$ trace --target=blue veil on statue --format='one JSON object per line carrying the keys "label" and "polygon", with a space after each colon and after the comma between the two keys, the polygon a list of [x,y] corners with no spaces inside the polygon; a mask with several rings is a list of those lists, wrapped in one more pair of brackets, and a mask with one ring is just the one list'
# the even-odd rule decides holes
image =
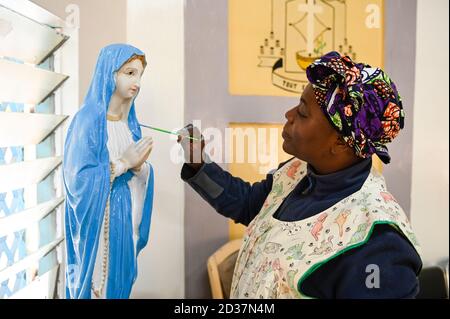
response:
{"label": "blue veil on statue", "polygon": [[[131,171],[115,178],[110,191],[110,161],[107,146],[107,110],[111,97],[115,90],[114,72],[118,71],[124,63],[134,55],[145,55],[140,50],[130,45],[116,44],[105,47],[101,50],[91,84],[82,106],[73,119],[67,134],[64,150],[63,175],[66,194],[65,213],[65,223],[67,256],[66,279],[66,298],[91,298],[91,289],[93,272],[107,199],[110,197],[110,221],[108,270],[106,298],[128,298],[137,275],[137,256],[148,240],[153,198],[153,172],[151,165],[137,242],[133,242],[133,231],[131,205],[131,194],[127,182],[134,176]],[[141,139],[141,130],[137,119],[133,99],[128,116],[128,126],[135,142]]]}

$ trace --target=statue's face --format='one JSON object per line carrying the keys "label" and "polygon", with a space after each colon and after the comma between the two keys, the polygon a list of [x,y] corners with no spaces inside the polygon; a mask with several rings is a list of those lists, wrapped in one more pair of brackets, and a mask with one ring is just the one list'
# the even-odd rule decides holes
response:
{"label": "statue's face", "polygon": [[144,69],[142,63],[139,59],[135,59],[125,64],[124,64],[116,74],[116,93],[121,97],[125,99],[129,99],[134,98],[138,94],[140,87],[140,83],[142,75]]}

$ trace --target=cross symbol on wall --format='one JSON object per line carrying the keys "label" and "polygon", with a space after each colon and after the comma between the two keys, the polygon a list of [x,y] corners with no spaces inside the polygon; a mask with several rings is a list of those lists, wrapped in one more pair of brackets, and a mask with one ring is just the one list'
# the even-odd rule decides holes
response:
{"label": "cross symbol on wall", "polygon": [[322,13],[323,9],[323,7],[319,5],[316,5],[315,0],[306,0],[306,4],[299,4],[298,9],[301,12],[306,12],[307,16],[307,23],[306,40],[307,46],[306,44],[306,49],[308,54],[312,55],[314,48],[314,14],[317,13]]}

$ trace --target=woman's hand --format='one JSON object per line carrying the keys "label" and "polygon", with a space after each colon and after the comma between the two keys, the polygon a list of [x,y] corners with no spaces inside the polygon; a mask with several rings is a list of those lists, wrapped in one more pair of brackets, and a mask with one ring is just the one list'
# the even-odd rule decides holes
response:
{"label": "woman's hand", "polygon": [[[199,169],[203,165],[204,161],[204,152],[205,142],[203,136],[198,129],[191,124],[190,124],[177,132],[179,134],[177,142],[182,146],[184,153],[185,159],[185,163],[195,169]],[[194,138],[197,140],[193,140],[188,137]]]}
{"label": "woman's hand", "polygon": [[147,159],[152,150],[153,146],[153,139],[150,137],[145,137],[135,143],[132,143],[125,151],[122,155],[120,159],[125,165],[127,169],[131,169],[137,171],[139,171],[142,165]]}

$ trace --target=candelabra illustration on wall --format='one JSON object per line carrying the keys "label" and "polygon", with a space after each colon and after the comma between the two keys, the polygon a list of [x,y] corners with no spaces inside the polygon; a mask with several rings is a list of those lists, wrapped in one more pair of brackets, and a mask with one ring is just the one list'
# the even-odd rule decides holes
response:
{"label": "candelabra illustration on wall", "polygon": [[272,68],[272,84],[284,90],[301,94],[307,82],[305,71],[309,64],[327,52],[336,50],[355,59],[357,56],[347,36],[347,5],[345,0],[271,0],[271,17],[268,35],[261,43],[258,51],[259,67],[265,67]]}

